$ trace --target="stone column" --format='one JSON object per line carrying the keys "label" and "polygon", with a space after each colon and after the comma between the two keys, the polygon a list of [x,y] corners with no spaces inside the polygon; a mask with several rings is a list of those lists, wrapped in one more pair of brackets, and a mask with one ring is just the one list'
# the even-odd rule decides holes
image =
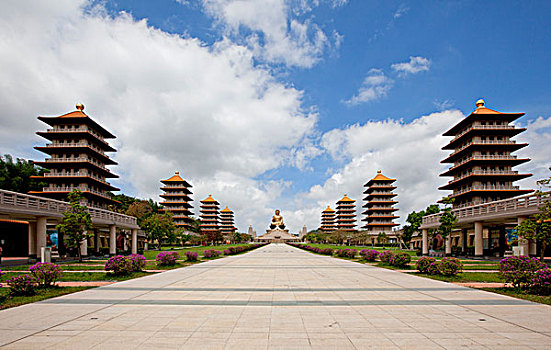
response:
{"label": "stone column", "polygon": [[[86,236],[80,243],[80,251],[81,257],[86,257],[88,254],[88,240]],[[84,233],[85,237],[87,234],[86,230]]]}
{"label": "stone column", "polygon": [[116,253],[116,226],[114,225],[110,225],[109,228],[110,235],[109,252],[110,255],[115,255]]}
{"label": "stone column", "polygon": [[461,246],[463,254],[465,254],[467,249],[468,243],[468,230],[466,229],[462,229],[461,234]]}
{"label": "stone column", "polygon": [[426,229],[422,229],[422,255],[424,256],[428,255],[429,251],[428,246],[428,230]]}
{"label": "stone column", "polygon": [[475,254],[473,254],[477,257],[482,257],[483,255],[483,223],[481,222],[475,222],[474,225],[475,233],[474,242],[475,250]]}
{"label": "stone column", "polygon": [[99,253],[100,249],[100,240],[99,233],[97,229],[95,229],[94,232],[94,251],[97,253]]}
{"label": "stone column", "polygon": [[33,259],[37,258],[37,249],[36,251],[37,246],[36,239],[38,238],[36,237],[37,231],[37,223],[35,222],[29,222],[28,231],[28,256]]}
{"label": "stone column", "polygon": [[39,255],[41,254],[41,249],[42,247],[46,247],[47,240],[46,236],[47,232],[47,218],[45,217],[39,217],[37,218],[36,227],[36,254]]}
{"label": "stone column", "polygon": [[452,241],[451,234],[448,234],[445,241],[445,255],[447,256],[451,256],[452,248],[451,250],[451,245]]}
{"label": "stone column", "polygon": [[131,250],[132,254],[137,254],[138,241],[137,236],[138,230],[136,229],[132,229],[131,232],[132,237],[131,238],[131,245],[132,243]]}
{"label": "stone column", "polygon": [[[529,255],[530,253],[530,244],[529,240],[526,239],[519,236],[518,239],[518,245],[521,251],[520,252],[521,255]],[[527,219],[528,218],[524,216],[521,216],[517,217],[517,224],[520,225],[523,221]]]}

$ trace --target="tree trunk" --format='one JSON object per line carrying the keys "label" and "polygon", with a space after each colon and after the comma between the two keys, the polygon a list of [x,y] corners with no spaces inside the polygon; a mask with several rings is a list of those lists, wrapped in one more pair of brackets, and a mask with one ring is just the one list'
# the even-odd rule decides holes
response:
{"label": "tree trunk", "polygon": [[546,248],[546,244],[545,240],[542,240],[541,242],[540,261],[543,262],[544,262],[544,257]]}

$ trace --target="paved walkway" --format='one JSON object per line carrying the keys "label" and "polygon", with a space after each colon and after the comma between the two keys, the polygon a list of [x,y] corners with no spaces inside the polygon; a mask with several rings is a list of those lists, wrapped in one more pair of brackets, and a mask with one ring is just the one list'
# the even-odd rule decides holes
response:
{"label": "paved walkway", "polygon": [[286,245],[272,244],[255,251],[97,288],[11,309],[0,311],[0,343],[11,349],[127,349],[131,348],[148,349],[253,349],[295,348],[300,349],[416,349],[510,349],[549,349],[551,345],[551,307],[348,261],[309,253]]}

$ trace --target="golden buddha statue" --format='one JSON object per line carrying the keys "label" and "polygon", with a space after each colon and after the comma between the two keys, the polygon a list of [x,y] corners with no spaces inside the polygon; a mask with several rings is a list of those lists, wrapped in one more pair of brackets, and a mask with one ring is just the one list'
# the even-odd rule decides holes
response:
{"label": "golden buddha statue", "polygon": [[272,221],[270,225],[270,229],[277,229],[275,228],[281,229],[285,229],[285,225],[283,221],[283,217],[280,215],[280,211],[279,210],[275,210],[275,214],[272,218]]}

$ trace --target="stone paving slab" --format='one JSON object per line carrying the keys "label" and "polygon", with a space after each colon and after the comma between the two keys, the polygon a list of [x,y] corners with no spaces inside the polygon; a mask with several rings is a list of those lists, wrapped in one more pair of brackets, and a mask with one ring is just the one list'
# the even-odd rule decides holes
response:
{"label": "stone paving slab", "polygon": [[8,349],[196,349],[460,349],[549,349],[551,342],[551,307],[505,296],[339,259],[313,254],[282,244],[272,244],[247,253],[92,289],[36,303],[0,311],[0,345]]}

